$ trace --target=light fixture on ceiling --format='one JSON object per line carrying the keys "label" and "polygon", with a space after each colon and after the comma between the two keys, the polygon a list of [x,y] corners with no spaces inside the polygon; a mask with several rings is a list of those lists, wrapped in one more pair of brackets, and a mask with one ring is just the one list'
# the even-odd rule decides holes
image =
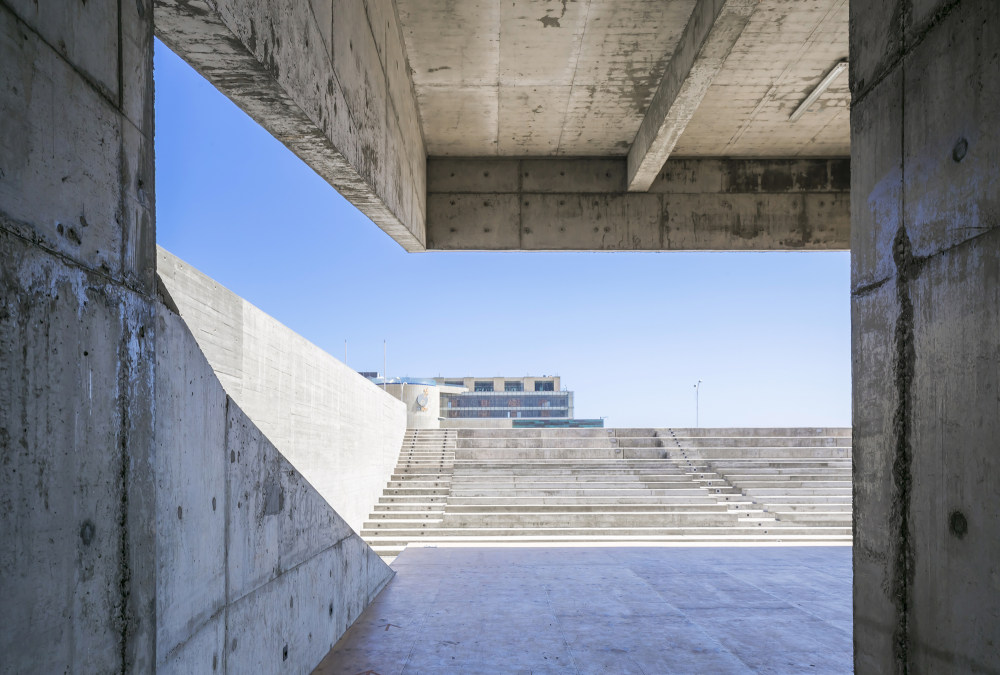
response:
{"label": "light fixture on ceiling", "polygon": [[829,87],[836,78],[848,67],[848,63],[847,58],[837,62],[818,84],[789,117],[789,122],[796,122]]}

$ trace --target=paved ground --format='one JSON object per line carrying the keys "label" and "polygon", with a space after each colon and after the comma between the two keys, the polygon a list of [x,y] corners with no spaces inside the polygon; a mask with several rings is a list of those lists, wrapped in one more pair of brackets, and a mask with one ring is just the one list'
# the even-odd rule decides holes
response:
{"label": "paved ground", "polygon": [[850,547],[643,548],[410,548],[393,563],[398,575],[348,631],[316,671],[324,675],[473,673],[597,673],[663,675],[670,673],[847,673],[852,671],[851,551]]}

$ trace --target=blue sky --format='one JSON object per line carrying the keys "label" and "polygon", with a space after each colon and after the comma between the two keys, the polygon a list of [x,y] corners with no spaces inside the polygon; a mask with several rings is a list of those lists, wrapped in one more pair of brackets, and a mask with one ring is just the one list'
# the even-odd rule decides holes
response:
{"label": "blue sky", "polygon": [[155,56],[156,113],[157,237],[160,244],[341,360],[347,339],[347,364],[359,370],[382,370],[383,339],[388,341],[388,376],[431,376],[557,374],[576,395],[576,417],[606,417],[608,426],[694,426],[695,415],[694,383],[701,379],[700,418],[701,426],[851,425],[849,262],[848,253],[407,253],[317,175],[158,41]]}

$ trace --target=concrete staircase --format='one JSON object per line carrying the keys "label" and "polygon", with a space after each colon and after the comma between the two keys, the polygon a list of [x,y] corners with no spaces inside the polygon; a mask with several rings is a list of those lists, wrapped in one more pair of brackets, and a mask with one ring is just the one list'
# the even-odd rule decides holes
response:
{"label": "concrete staircase", "polygon": [[830,542],[851,540],[850,429],[464,429],[408,431],[397,470],[361,534],[381,556],[392,558],[409,543],[428,545],[582,544],[647,545],[692,542]]}
{"label": "concrete staircase", "polygon": [[383,559],[391,560],[406,546],[379,537],[377,533],[393,531],[409,532],[414,537],[418,531],[437,531],[442,525],[451,485],[455,454],[457,431],[444,429],[422,430],[407,429],[396,468],[369,520],[362,531],[362,536]]}

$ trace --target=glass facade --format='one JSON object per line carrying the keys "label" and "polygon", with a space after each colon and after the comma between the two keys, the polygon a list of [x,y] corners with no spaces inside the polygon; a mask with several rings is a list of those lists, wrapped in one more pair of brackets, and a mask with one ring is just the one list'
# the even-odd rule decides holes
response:
{"label": "glass facade", "polygon": [[570,392],[477,391],[463,394],[441,394],[441,406],[442,416],[448,418],[518,418],[522,419],[555,418],[570,418],[571,396]]}

